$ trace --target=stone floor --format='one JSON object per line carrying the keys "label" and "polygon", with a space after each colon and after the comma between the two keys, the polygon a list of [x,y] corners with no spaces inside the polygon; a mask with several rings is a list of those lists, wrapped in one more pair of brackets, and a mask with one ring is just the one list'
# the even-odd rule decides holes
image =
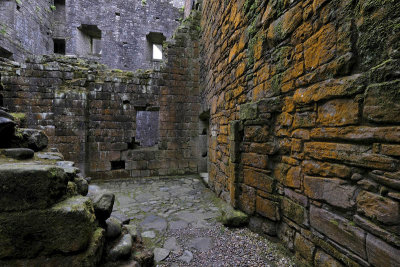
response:
{"label": "stone floor", "polygon": [[217,198],[203,183],[197,175],[178,178],[165,178],[137,179],[97,182],[97,186],[113,192],[116,196],[113,215],[119,217],[129,217],[131,225],[135,225],[139,231],[146,245],[154,249],[155,259],[159,266],[291,266],[295,266],[293,259],[278,245],[250,231],[246,228],[238,229],[230,229],[223,226],[217,219],[226,203]]}

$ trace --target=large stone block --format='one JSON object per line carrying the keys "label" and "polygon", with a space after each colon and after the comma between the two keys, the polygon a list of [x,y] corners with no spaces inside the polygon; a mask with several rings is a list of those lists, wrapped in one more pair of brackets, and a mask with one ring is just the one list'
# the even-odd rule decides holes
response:
{"label": "large stone block", "polygon": [[370,121],[381,123],[400,123],[400,116],[397,115],[400,113],[400,79],[395,81],[387,82],[379,84],[374,84],[369,86],[365,92],[365,96],[363,116]]}
{"label": "large stone block", "polygon": [[349,185],[344,181],[339,179],[335,179],[315,177],[305,176],[304,179],[304,191],[307,196],[313,199],[326,201],[328,203],[334,206],[346,209],[353,207],[356,204],[353,198],[356,188],[357,187]]}
{"label": "large stone block", "polygon": [[355,124],[358,122],[359,104],[351,99],[335,99],[328,102],[318,107],[318,114],[317,123],[324,126],[339,126]]}
{"label": "large stone block", "polygon": [[351,168],[344,165],[336,164],[335,163],[323,162],[307,160],[302,162],[302,169],[304,173],[310,175],[315,176],[334,177],[345,178],[349,178],[351,175]]}
{"label": "large stone block", "polygon": [[53,204],[66,194],[68,180],[66,174],[61,168],[49,165],[24,164],[21,163],[17,164],[6,164],[0,165],[0,211],[17,211],[35,208],[36,209],[41,209],[46,208]]}
{"label": "large stone block", "polygon": [[357,211],[364,214],[368,217],[375,219],[383,223],[388,224],[400,224],[400,206],[399,202],[394,201],[388,198],[366,191],[362,191],[357,197]]}
{"label": "large stone block", "polygon": [[347,248],[360,256],[364,259],[367,257],[365,247],[365,231],[357,227],[353,226],[351,222],[344,218],[326,210],[312,206],[311,205],[310,212],[310,223],[311,227],[315,229],[346,248]]}
{"label": "large stone block", "polygon": [[302,206],[284,197],[283,199],[282,197],[281,207],[282,215],[297,223],[301,225],[306,223],[306,219],[305,208]]}
{"label": "large stone block", "polygon": [[313,258],[313,254],[315,249],[315,247],[312,242],[311,242],[298,233],[297,233],[295,237],[294,244],[295,250],[304,258],[309,262],[312,262]]}
{"label": "large stone block", "polygon": [[280,217],[279,212],[279,208],[278,203],[275,202],[267,199],[265,199],[259,196],[257,196],[256,203],[256,212],[262,216],[267,218],[273,221],[278,221]]}
{"label": "large stone block", "polygon": [[56,253],[74,253],[86,249],[94,231],[95,227],[95,218],[92,203],[89,198],[83,197],[74,197],[59,203],[49,209],[41,210],[31,210],[23,212],[14,212],[2,213],[0,216],[0,259],[9,258],[29,258],[41,255],[50,255]]}
{"label": "large stone block", "polygon": [[266,169],[267,168],[268,160],[268,156],[266,155],[262,155],[254,153],[243,153],[242,156],[242,162],[244,165],[262,169]]}
{"label": "large stone block", "polygon": [[315,142],[311,142],[304,145],[304,150],[306,154],[313,158],[320,160],[339,160],[351,165],[367,168],[381,169],[386,170],[393,171],[397,169],[399,161],[391,157],[386,156],[384,155],[369,153],[370,147],[368,146],[347,144],[331,143]]}
{"label": "large stone block", "polygon": [[400,266],[400,250],[396,248],[391,246],[383,241],[370,234],[367,234],[366,243],[367,252],[368,256],[368,260],[372,265],[377,266],[384,266],[393,267]]}
{"label": "large stone block", "polygon": [[264,173],[247,168],[245,168],[244,171],[244,183],[249,186],[257,188],[266,192],[272,193],[274,190],[275,186],[275,182],[273,178],[269,176]]}
{"label": "large stone block", "polygon": [[314,265],[320,267],[340,267],[345,266],[329,255],[320,250],[318,250],[315,255],[314,261]]}

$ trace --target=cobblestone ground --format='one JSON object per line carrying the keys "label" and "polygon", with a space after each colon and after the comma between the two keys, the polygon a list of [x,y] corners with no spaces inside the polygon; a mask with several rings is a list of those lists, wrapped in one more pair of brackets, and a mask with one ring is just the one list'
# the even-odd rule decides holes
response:
{"label": "cobblestone ground", "polygon": [[130,224],[136,226],[140,233],[145,244],[153,249],[158,266],[295,266],[293,258],[276,244],[252,232],[246,228],[238,229],[225,228],[216,218],[221,215],[221,209],[226,203],[217,198],[201,181],[196,175],[182,178],[167,178],[137,179],[102,182],[95,184],[114,193],[116,197],[113,214],[115,216],[125,216],[131,219]]}

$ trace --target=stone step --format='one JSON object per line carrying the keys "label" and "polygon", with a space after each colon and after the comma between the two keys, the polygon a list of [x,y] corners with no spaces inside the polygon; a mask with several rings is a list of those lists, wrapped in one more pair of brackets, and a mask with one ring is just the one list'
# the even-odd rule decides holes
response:
{"label": "stone step", "polygon": [[49,207],[61,199],[60,198],[66,194],[68,180],[66,175],[62,168],[49,165],[39,165],[32,163],[19,163],[15,164],[6,164],[0,165],[0,212],[9,211],[20,211],[30,209],[43,209]]}
{"label": "stone step", "polygon": [[27,258],[50,255],[57,253],[61,253],[65,254],[78,252],[86,249],[95,230],[95,219],[92,202],[89,198],[80,196],[71,198],[57,204],[51,208],[43,210],[32,210],[21,212],[5,212],[0,214],[0,259]]}

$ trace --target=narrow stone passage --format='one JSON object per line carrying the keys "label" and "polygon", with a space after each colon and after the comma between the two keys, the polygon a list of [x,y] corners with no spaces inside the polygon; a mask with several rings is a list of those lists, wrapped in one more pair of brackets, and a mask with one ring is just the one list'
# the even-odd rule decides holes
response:
{"label": "narrow stone passage", "polygon": [[189,176],[181,178],[167,178],[137,179],[98,182],[90,186],[92,191],[96,186],[113,192],[116,197],[112,216],[122,219],[130,219],[129,224],[136,227],[146,245],[154,250],[156,265],[161,266],[290,266],[295,266],[293,259],[282,247],[252,232],[246,228],[236,229],[225,228],[217,219],[227,204],[215,196],[213,192],[208,189],[197,176]]}

